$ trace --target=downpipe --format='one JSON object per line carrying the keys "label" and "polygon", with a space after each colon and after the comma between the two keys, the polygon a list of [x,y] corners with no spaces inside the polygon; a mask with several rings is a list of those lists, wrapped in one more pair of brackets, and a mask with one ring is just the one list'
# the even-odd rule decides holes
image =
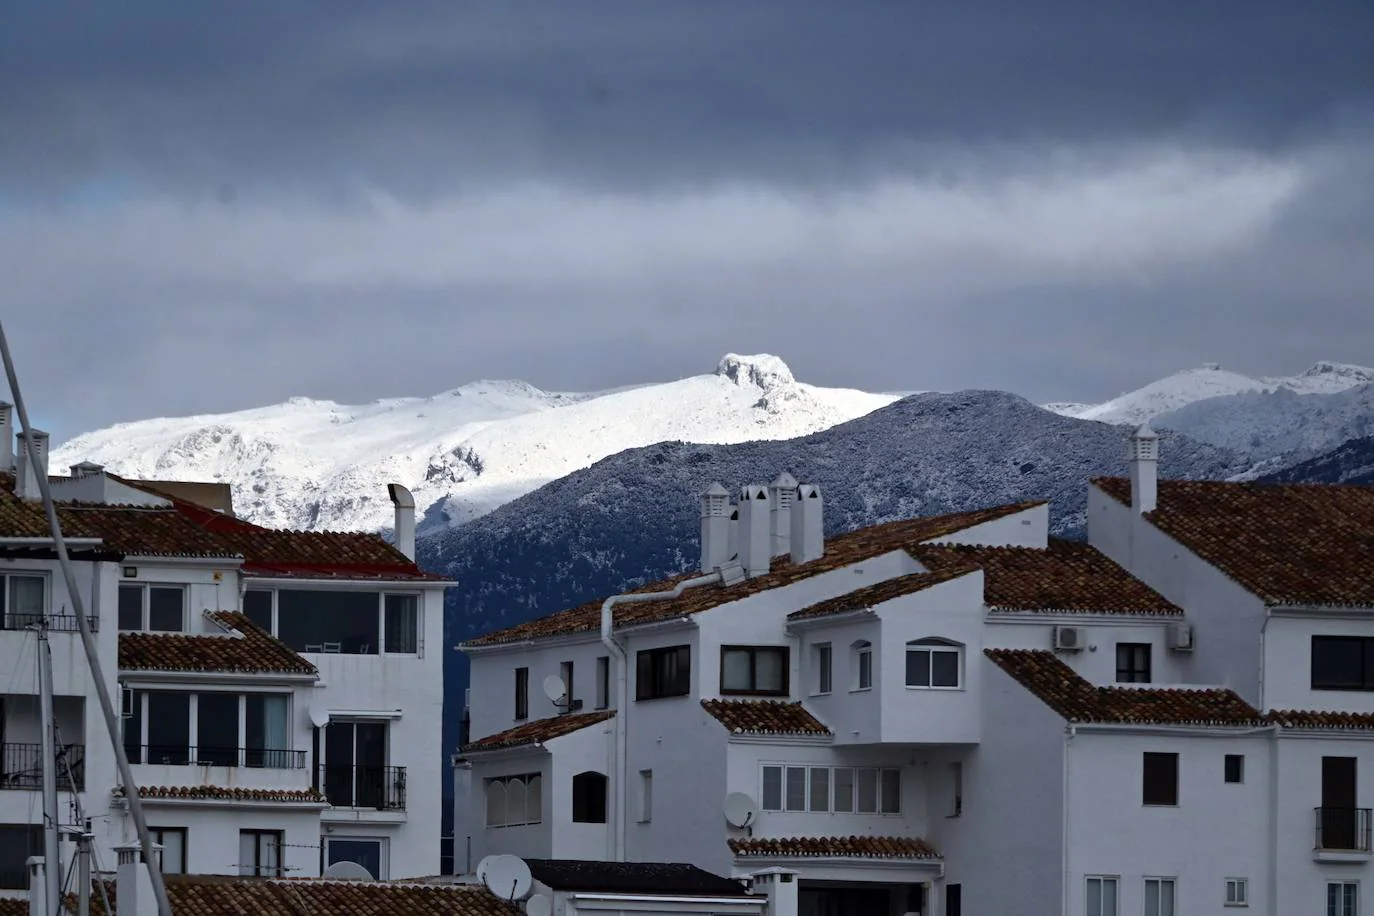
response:
{"label": "downpipe", "polygon": [[658,592],[625,594],[610,596],[602,603],[600,617],[600,637],[616,669],[615,684],[615,705],[616,714],[613,718],[614,753],[612,763],[613,827],[608,838],[608,860],[617,862],[625,861],[626,801],[628,795],[626,782],[628,735],[628,669],[627,654],[622,643],[614,634],[613,610],[617,605],[669,600],[679,597],[691,588],[723,582],[722,573],[716,572],[681,581],[674,589]]}

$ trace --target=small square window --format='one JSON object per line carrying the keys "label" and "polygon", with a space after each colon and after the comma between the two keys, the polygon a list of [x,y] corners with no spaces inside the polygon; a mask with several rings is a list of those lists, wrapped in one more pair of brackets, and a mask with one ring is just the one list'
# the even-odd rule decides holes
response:
{"label": "small square window", "polygon": [[1144,752],[1143,757],[1143,780],[1142,803],[1149,806],[1176,806],[1178,802],[1178,753]]}
{"label": "small square window", "polygon": [[1224,782],[1238,784],[1244,782],[1244,761],[1245,759],[1243,755],[1225,755],[1224,760]]}
{"label": "small square window", "polygon": [[1225,906],[1248,906],[1248,880],[1244,878],[1227,878],[1225,885]]}

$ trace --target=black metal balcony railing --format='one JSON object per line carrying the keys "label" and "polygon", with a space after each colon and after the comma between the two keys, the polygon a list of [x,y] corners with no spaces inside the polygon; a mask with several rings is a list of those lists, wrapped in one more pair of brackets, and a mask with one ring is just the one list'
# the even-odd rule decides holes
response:
{"label": "black metal balcony railing", "polygon": [[331,805],[339,807],[352,807],[402,811],[406,809],[406,767],[383,766],[323,765],[319,769],[319,776],[325,796]]}
{"label": "black metal balcony railing", "polygon": [[216,766],[285,769],[306,769],[306,752],[297,750],[253,748],[213,747],[203,747],[180,745],[146,745],[141,747],[126,745],[125,749],[131,763],[175,765],[211,765]]}
{"label": "black metal balcony railing", "polygon": [[[21,630],[36,626],[46,617],[48,629],[54,632],[79,632],[79,621],[76,615],[64,614],[50,614],[19,612],[11,612],[0,615],[0,625],[6,630]],[[98,617],[87,614],[87,621],[93,633],[98,631]]]}
{"label": "black metal balcony railing", "polygon": [[[27,789],[38,790],[42,788],[43,757],[41,744],[20,744],[6,743],[0,746],[0,789]],[[64,744],[57,749],[57,784],[60,791],[84,791],[84,745],[74,744]]]}
{"label": "black metal balcony railing", "polygon": [[1331,851],[1371,852],[1371,808],[1319,807],[1315,809],[1316,821],[1316,849]]}

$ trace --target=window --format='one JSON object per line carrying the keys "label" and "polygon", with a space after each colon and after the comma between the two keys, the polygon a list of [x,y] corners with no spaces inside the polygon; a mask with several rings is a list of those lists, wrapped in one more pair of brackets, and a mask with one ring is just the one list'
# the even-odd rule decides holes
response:
{"label": "window", "polygon": [[245,765],[250,767],[289,768],[300,765],[304,762],[291,747],[289,723],[289,696],[284,694],[245,694],[244,699],[244,735]]}
{"label": "window", "polygon": [[1118,916],[1118,879],[1114,877],[1091,876],[1086,878],[1086,891],[1085,910],[1086,916]]}
{"label": "window", "polygon": [[1150,683],[1152,678],[1151,665],[1151,645],[1147,643],[1117,643],[1116,648],[1116,682],[1121,683]]}
{"label": "window", "polygon": [[962,910],[961,904],[962,898],[962,885],[958,883],[948,884],[945,889],[945,916],[961,916]]}
{"label": "window", "polygon": [[44,844],[43,827],[39,824],[0,824],[0,888],[21,890],[27,888],[29,883],[27,860],[31,855],[43,855]]}
{"label": "window", "polygon": [[[289,694],[215,692],[207,691],[195,694],[166,691],[125,690],[122,694],[123,743],[130,762],[178,765],[197,763],[230,767],[246,766],[299,770],[305,766],[305,752],[291,749]],[[192,734],[193,713],[196,726]]]}
{"label": "window", "polygon": [[520,720],[528,718],[529,710],[529,669],[525,667],[515,668],[514,703],[514,718]]}
{"label": "window", "polygon": [[767,811],[899,814],[901,810],[900,770],[891,768],[815,767],[767,764],[762,767],[762,808]]}
{"label": "window", "polygon": [[387,880],[387,842],[385,838],[373,837],[327,836],[323,838],[325,868],[341,862],[352,862],[362,866],[377,880]]}
{"label": "window", "polygon": [[963,777],[963,771],[962,762],[955,762],[950,764],[951,787],[950,810],[949,817],[959,817],[962,813]]}
{"label": "window", "polygon": [[610,704],[610,661],[608,656],[599,656],[596,661],[596,690],[595,701],[597,709],[607,709]]}
{"label": "window", "polygon": [[788,649],[784,647],[764,647],[724,646],[721,651],[721,665],[720,688],[722,694],[783,695],[788,694],[788,678],[789,656]]}
{"label": "window", "polygon": [[812,654],[813,668],[815,672],[814,688],[813,695],[824,695],[831,694],[833,671],[832,648],[830,644],[813,645]]}
{"label": "window", "polygon": [[640,794],[639,815],[638,819],[640,823],[647,823],[652,821],[653,798],[653,770],[640,770]]}
{"label": "window", "polygon": [[190,762],[190,714],[191,694],[166,691],[151,691],[146,693],[146,758],[144,763],[184,765]]}
{"label": "window", "polygon": [[120,631],[147,631],[180,632],[185,630],[185,603],[186,589],[182,586],[146,585],[120,584],[118,592],[118,623]]}
{"label": "window", "polygon": [[40,621],[45,617],[48,605],[46,594],[46,576],[11,574],[0,577],[0,600],[3,604],[3,625],[6,630],[22,629]]}
{"label": "window", "polygon": [[240,696],[230,693],[201,693],[196,697],[197,717],[196,744],[195,759],[197,763],[221,766],[235,766],[238,762],[239,710]]}
{"label": "window", "polygon": [[1145,878],[1145,916],[1175,916],[1175,900],[1176,882],[1174,878]]}
{"label": "window", "polygon": [[560,666],[560,676],[564,685],[564,694],[563,701],[565,710],[571,710],[575,708],[575,670],[573,661],[563,661]]}
{"label": "window", "polygon": [[337,807],[366,808],[381,810],[405,810],[405,772],[403,768],[387,766],[388,740],[388,723],[384,721],[352,720],[331,720],[324,730],[324,764],[321,768],[324,776],[324,793],[330,804]]}
{"label": "window", "polygon": [[419,651],[419,600],[417,595],[403,594],[385,594],[384,599],[384,651],[388,653],[416,655]]}
{"label": "window", "polygon": [[186,844],[187,832],[186,828],[159,827],[149,826],[150,837],[154,843],[162,846],[161,865],[164,874],[184,874],[187,868],[186,853]]}
{"label": "window", "polygon": [[1248,881],[1244,878],[1227,878],[1225,884],[1225,906],[1248,906]]}
{"label": "window", "polygon": [[683,645],[638,651],[636,662],[636,700],[645,700],[686,695],[690,694],[690,646]]}
{"label": "window", "polygon": [[490,779],[485,784],[487,808],[486,826],[491,827],[507,827],[542,823],[542,777],[538,774],[521,774]]}
{"label": "window", "polygon": [[268,633],[275,633],[276,629],[274,621],[274,592],[270,590],[254,589],[245,590],[242,603],[243,613],[253,623]]}
{"label": "window", "polygon": [[1326,887],[1326,916],[1358,916],[1358,884],[1353,881],[1328,881]]}
{"label": "window", "polygon": [[1144,752],[1143,757],[1143,782],[1142,801],[1143,805],[1164,806],[1174,806],[1178,804],[1178,753]]}
{"label": "window", "polygon": [[607,823],[607,788],[608,780],[606,775],[595,771],[585,771],[574,776],[572,782],[572,821],[576,823]]}
{"label": "window", "polygon": [[1311,644],[1311,689],[1340,690],[1374,690],[1374,637],[1313,636]]}
{"label": "window", "polygon": [[906,687],[913,688],[953,689],[961,686],[962,646],[936,637],[907,642],[906,659]]}
{"label": "window", "polygon": [[240,876],[267,877],[282,877],[284,871],[282,857],[283,835],[282,831],[248,829],[240,831],[239,872]]}
{"label": "window", "polygon": [[1225,755],[1224,760],[1224,781],[1227,783],[1243,783],[1244,779],[1244,761],[1245,759],[1243,755]]}
{"label": "window", "polygon": [[852,677],[852,690],[866,690],[871,689],[873,680],[872,655],[871,643],[866,640],[860,640],[851,645],[852,663],[851,667]]}

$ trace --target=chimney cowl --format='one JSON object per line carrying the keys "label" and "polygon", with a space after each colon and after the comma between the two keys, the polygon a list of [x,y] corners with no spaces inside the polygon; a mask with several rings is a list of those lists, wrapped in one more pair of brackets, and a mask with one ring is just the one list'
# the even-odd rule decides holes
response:
{"label": "chimney cowl", "polygon": [[767,487],[761,484],[754,484],[743,487],[739,499],[739,529],[738,533],[740,562],[750,577],[765,575],[769,572],[771,557],[771,543],[770,522],[771,502]]}
{"label": "chimney cowl", "polygon": [[1131,435],[1128,457],[1132,510],[1141,514],[1153,511],[1157,506],[1159,436],[1146,422]]}
{"label": "chimney cowl", "polygon": [[790,513],[790,527],[789,550],[791,561],[796,565],[820,559],[824,554],[824,501],[819,487],[813,484],[801,484],[797,487]]}
{"label": "chimney cowl", "polygon": [[730,519],[732,512],[728,492],[719,482],[714,482],[700,495],[700,572],[709,573],[723,566],[731,559],[730,540]]}
{"label": "chimney cowl", "polygon": [[[39,476],[46,478],[48,473],[48,456],[49,434],[43,431],[34,429],[28,433],[20,432],[17,437],[17,444],[15,493],[19,498],[33,501],[41,499]],[[29,444],[31,440],[36,464],[31,460]]]}
{"label": "chimney cowl", "polygon": [[388,494],[395,508],[394,527],[395,545],[400,552],[413,562],[416,556],[416,504],[412,493],[401,483],[388,483]]}
{"label": "chimney cowl", "polygon": [[784,470],[773,482],[769,488],[771,503],[770,522],[771,556],[786,555],[790,553],[791,516],[791,508],[796,496],[798,484],[795,478]]}

